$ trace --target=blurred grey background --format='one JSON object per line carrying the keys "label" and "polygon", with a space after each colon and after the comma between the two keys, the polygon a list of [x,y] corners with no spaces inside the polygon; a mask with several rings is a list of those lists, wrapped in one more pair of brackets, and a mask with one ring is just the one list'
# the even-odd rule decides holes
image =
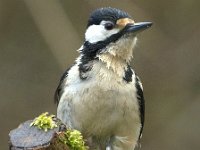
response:
{"label": "blurred grey background", "polygon": [[84,39],[85,28],[88,17],[92,10],[99,7],[110,6],[122,9],[130,13],[136,21],[152,21],[154,24],[151,29],[142,33],[139,37],[138,45],[134,52],[134,60],[132,64],[143,82],[145,92],[146,106],[146,118],[142,141],[142,146],[141,150],[195,150],[200,149],[200,42],[200,21],[199,17],[200,11],[200,0],[156,0],[152,1],[142,0],[54,0],[0,0],[0,107],[0,149],[4,150],[8,149],[8,134],[10,130],[17,127],[20,123],[32,118],[46,111],[56,114],[56,106],[53,102],[54,91],[63,72],[71,64],[78,55],[77,50],[81,45]]}

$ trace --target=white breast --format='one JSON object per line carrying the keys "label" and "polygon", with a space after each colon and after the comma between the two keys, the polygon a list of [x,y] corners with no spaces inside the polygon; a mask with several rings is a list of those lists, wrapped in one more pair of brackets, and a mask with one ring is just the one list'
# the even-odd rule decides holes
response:
{"label": "white breast", "polygon": [[[136,90],[134,81],[127,84],[123,79],[123,78],[107,68],[100,62],[94,64],[92,71],[88,74],[89,78],[87,80],[83,80],[79,79],[78,66],[74,66],[70,71],[66,83],[66,87],[62,96],[59,104],[57,113],[58,117],[65,123],[69,125],[73,128],[78,129],[84,133],[92,134],[97,135],[101,135],[114,134],[115,131],[122,132],[128,132],[134,135],[139,135],[140,125],[140,121],[138,103],[136,96]],[[133,79],[136,77],[133,73]],[[134,128],[137,130],[135,132]],[[134,131],[134,133],[130,131]]]}

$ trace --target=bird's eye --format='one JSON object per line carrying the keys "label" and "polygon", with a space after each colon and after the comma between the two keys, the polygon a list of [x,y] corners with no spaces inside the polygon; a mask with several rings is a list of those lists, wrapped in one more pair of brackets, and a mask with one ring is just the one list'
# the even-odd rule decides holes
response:
{"label": "bird's eye", "polygon": [[105,24],[105,29],[110,30],[112,30],[114,28],[114,24],[110,22]]}

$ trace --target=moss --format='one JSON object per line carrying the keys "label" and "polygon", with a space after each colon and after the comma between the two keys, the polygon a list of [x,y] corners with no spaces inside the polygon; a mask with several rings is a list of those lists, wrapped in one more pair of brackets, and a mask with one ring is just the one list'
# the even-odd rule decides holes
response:
{"label": "moss", "polygon": [[[80,131],[76,130],[68,129],[66,131],[58,133],[59,139],[62,143],[66,144],[70,149],[71,150],[88,150],[88,148],[89,147],[85,146],[85,142],[82,135]],[[48,114],[50,113],[47,112],[43,113],[34,119],[30,126],[35,126],[40,129],[45,131],[46,132],[51,129],[58,127],[58,125],[61,123],[57,122],[57,123],[53,120],[55,116],[54,115],[50,115]]]}
{"label": "moss", "polygon": [[67,144],[70,148],[72,150],[88,150],[88,148],[89,147],[85,146],[85,142],[81,133],[82,132],[80,132],[77,130],[67,129],[67,130],[59,135],[59,137],[62,143],[63,142],[65,144]]}
{"label": "moss", "polygon": [[29,125],[31,126],[35,126],[40,129],[45,131],[46,132],[51,129],[56,128],[57,126],[55,122],[54,120],[53,122],[53,119],[54,115],[50,115],[48,114],[50,113],[46,112],[44,113],[43,113],[33,120],[33,122]]}

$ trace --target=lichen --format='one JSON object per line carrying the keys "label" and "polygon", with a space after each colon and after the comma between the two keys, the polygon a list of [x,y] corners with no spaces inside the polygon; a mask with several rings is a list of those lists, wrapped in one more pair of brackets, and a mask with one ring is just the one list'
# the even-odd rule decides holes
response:
{"label": "lichen", "polygon": [[85,142],[82,135],[80,131],[76,130],[68,129],[67,130],[59,135],[59,137],[60,141],[69,146],[71,150],[88,150],[88,148],[89,147],[85,146]]}
{"label": "lichen", "polygon": [[54,115],[50,115],[48,114],[50,113],[47,112],[43,113],[34,119],[32,123],[31,122],[30,126],[35,126],[40,129],[45,131],[46,132],[49,130],[57,127],[57,125],[53,119],[53,117],[55,117]]}

